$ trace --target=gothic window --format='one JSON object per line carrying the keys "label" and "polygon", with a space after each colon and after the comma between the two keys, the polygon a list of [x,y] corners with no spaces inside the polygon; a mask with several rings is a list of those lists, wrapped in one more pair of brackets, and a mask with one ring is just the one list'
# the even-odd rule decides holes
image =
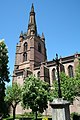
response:
{"label": "gothic window", "polygon": [[38,50],[41,54],[41,45],[42,44],[38,43]]}
{"label": "gothic window", "polygon": [[69,77],[74,77],[73,72],[73,67],[74,66],[70,65],[68,67],[68,73]]}
{"label": "gothic window", "polygon": [[39,79],[40,77],[40,71],[38,71],[37,76]]}
{"label": "gothic window", "polygon": [[55,68],[53,68],[52,73],[52,79],[53,81],[56,80],[55,72]]}
{"label": "gothic window", "polygon": [[27,42],[25,42],[24,45],[24,51],[27,51]]}
{"label": "gothic window", "polygon": [[60,72],[64,72],[65,74],[65,69],[64,65],[60,64]]}
{"label": "gothic window", "polygon": [[27,61],[27,55],[26,51],[23,55],[23,62],[26,61]]}

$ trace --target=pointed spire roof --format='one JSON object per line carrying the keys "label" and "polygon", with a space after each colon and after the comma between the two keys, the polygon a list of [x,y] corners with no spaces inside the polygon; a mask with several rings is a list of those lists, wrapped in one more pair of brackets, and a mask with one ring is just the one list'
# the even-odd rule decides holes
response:
{"label": "pointed spire roof", "polygon": [[31,12],[34,12],[34,6],[32,2]]}
{"label": "pointed spire roof", "polygon": [[32,4],[30,14],[29,18],[28,31],[28,35],[31,35],[31,31],[33,35],[33,32],[36,36],[37,34],[37,29],[35,17],[34,6],[32,2]]}

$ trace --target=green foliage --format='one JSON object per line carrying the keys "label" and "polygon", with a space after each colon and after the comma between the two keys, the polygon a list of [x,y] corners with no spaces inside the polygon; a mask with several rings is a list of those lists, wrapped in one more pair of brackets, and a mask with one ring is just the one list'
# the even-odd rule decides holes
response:
{"label": "green foliage", "polygon": [[[72,78],[68,76],[64,73],[60,73],[60,81],[62,96],[62,98],[67,100],[71,102],[73,102],[74,98],[78,96],[80,97],[80,60],[79,63],[77,67],[76,68],[75,75],[74,79],[72,76]],[[52,88],[50,93],[51,93],[52,100],[51,98],[52,101],[54,98],[58,98],[58,81],[55,81],[53,84]]]}
{"label": "green foliage", "polygon": [[16,83],[12,83],[14,84],[12,86],[8,86],[6,90],[6,92],[5,101],[9,103],[9,105],[10,103],[13,109],[13,117],[15,120],[15,110],[17,105],[22,99],[22,91],[21,86]]}
{"label": "green foliage", "polygon": [[8,62],[8,51],[4,42],[5,41],[0,41],[0,113],[3,113],[4,114],[5,109],[4,111],[5,106],[4,108],[5,101],[4,103],[5,91],[5,82],[9,82],[10,81],[9,77],[9,73]]}
{"label": "green foliage", "polygon": [[30,76],[27,78],[26,79],[24,82],[23,89],[23,102],[25,109],[28,105],[32,110],[34,112],[39,111],[41,113],[47,108],[47,104],[49,97],[49,84],[43,81],[38,78],[35,78],[37,77],[30,75],[32,76]]}
{"label": "green foliage", "polygon": [[[75,78],[71,78],[65,75],[65,73],[61,73],[60,76],[61,90],[63,99],[64,99],[68,100],[72,102],[74,99],[76,95],[77,82]],[[55,83],[53,85],[54,90],[52,91],[53,93],[53,98],[57,98],[58,96],[58,85],[56,80]]]}
{"label": "green foliage", "polygon": [[12,83],[14,84],[12,86],[8,86],[6,90],[5,102],[6,101],[7,101],[11,103],[11,104],[15,103],[16,104],[20,102],[22,97],[22,96],[21,92],[22,94],[21,86],[16,83]]}
{"label": "green foliage", "polygon": [[76,72],[75,78],[77,82],[76,92],[78,93],[76,93],[79,97],[80,95],[80,60],[79,63],[77,67],[75,72]]}
{"label": "green foliage", "polygon": [[79,120],[80,118],[80,114],[79,114],[75,112],[74,112],[72,113],[71,114],[71,118],[74,120]]}
{"label": "green foliage", "polygon": [[80,79],[80,60],[78,65],[79,66],[77,66],[75,71],[76,73],[76,78]]}
{"label": "green foliage", "polygon": [[8,51],[4,42],[5,41],[0,41],[0,83],[1,81],[4,82],[4,81],[9,82],[10,81],[9,77],[9,73],[8,62],[9,62],[8,59]]}

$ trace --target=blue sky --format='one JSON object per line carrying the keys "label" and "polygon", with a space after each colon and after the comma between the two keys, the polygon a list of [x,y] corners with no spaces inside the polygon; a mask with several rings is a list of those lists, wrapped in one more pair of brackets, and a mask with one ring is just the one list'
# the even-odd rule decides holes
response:
{"label": "blue sky", "polygon": [[28,23],[29,19],[29,11],[30,13],[32,2],[34,5],[34,6],[36,14],[36,20],[38,32],[41,36],[42,32],[43,32],[45,36],[47,52],[48,60],[53,60],[51,59],[55,58],[55,54],[58,53],[58,55],[63,57],[75,54],[76,52],[80,53],[80,0],[0,0],[0,39],[4,38],[5,40],[5,42],[8,48],[9,54],[9,61],[10,73],[12,74],[14,66],[15,60],[16,45],[19,41],[19,36],[21,31],[26,32],[27,30]]}

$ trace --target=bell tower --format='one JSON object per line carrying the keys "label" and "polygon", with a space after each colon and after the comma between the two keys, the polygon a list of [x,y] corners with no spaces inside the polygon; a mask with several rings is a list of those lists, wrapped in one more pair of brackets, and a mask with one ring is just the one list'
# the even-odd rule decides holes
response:
{"label": "bell tower", "polygon": [[22,31],[19,38],[20,39],[18,44],[16,45],[16,49],[15,62],[13,75],[16,76],[12,78],[16,78],[18,76],[23,76],[24,79],[24,75],[26,77],[29,72],[32,73],[33,73],[35,67],[40,65],[42,61],[43,62],[45,62],[47,59],[47,57],[45,43],[45,38],[43,32],[41,37],[40,37],[37,32],[37,28],[35,16],[34,7],[32,3],[30,14],[29,16],[29,20],[27,32],[23,33]]}

